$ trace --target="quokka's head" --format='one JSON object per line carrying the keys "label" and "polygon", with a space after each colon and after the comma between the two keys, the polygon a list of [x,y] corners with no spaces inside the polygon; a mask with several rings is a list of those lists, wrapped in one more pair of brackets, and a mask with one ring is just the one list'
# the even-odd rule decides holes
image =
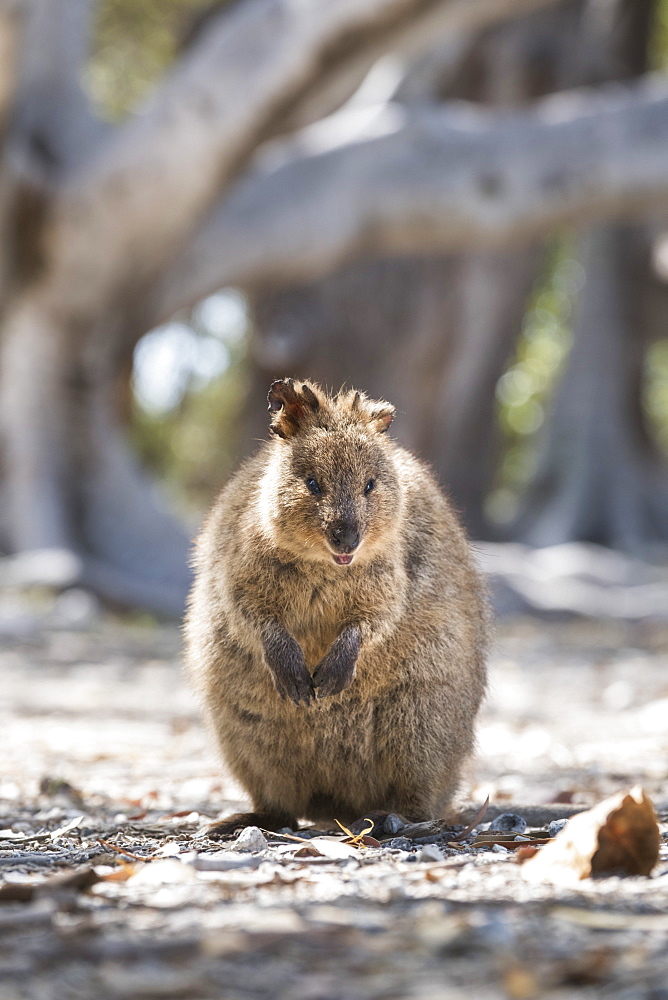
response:
{"label": "quokka's head", "polygon": [[300,558],[345,566],[368,559],[383,549],[394,546],[401,511],[402,495],[396,467],[396,449],[386,435],[394,415],[394,407],[387,402],[371,400],[354,390],[330,396],[314,383],[283,379],[272,384],[268,396],[274,442],[270,461],[260,488],[261,516],[275,543]]}

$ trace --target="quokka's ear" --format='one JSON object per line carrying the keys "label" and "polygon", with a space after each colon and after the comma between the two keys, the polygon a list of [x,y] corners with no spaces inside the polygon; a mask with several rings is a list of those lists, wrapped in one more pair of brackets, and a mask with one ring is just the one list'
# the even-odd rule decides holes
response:
{"label": "quokka's ear", "polygon": [[386,403],[380,403],[377,408],[372,411],[369,420],[370,425],[379,433],[383,433],[387,432],[395,416],[395,408],[392,404]]}
{"label": "quokka's ear", "polygon": [[355,414],[367,424],[369,428],[379,433],[385,433],[389,428],[394,418],[395,412],[395,407],[386,401],[370,399],[363,393],[352,390],[346,396],[345,405]]}
{"label": "quokka's ear", "polygon": [[272,416],[270,431],[281,438],[287,439],[299,431],[308,415],[317,412],[320,407],[320,400],[309,384],[297,382],[292,379],[282,379],[273,382],[268,393],[268,408]]}

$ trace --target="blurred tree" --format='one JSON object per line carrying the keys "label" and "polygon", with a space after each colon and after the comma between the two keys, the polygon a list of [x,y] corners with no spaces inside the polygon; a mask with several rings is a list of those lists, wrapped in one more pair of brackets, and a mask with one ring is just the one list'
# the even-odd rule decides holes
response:
{"label": "blurred tree", "polygon": [[[643,401],[645,360],[649,344],[658,331],[664,337],[668,308],[668,296],[658,293],[656,276],[652,274],[651,251],[652,226],[606,225],[581,233],[578,254],[584,268],[584,282],[573,320],[573,347],[551,411],[536,474],[523,500],[522,510],[513,525],[513,533],[538,546],[565,541],[591,541],[643,555],[651,554],[657,542],[668,542],[668,471],[658,443],[653,436]],[[647,71],[657,5],[648,0],[632,3],[619,1],[593,8],[587,40],[590,83],[614,77],[626,81]]]}
{"label": "blurred tree", "polygon": [[[485,505],[499,462],[499,433],[494,391],[513,350],[541,264],[541,253],[531,247],[426,260],[387,259],[366,265],[359,261],[310,286],[266,293],[255,303],[256,327],[253,353],[256,385],[248,424],[257,435],[260,389],[283,370],[307,371],[331,384],[361,384],[396,401],[406,413],[396,431],[406,444],[432,460],[464,515],[471,534],[477,538],[497,535]],[[642,404],[642,369],[648,320],[642,306],[649,274],[648,244],[627,228],[609,230],[610,252],[600,238],[584,235],[579,256],[588,261],[586,286],[575,323],[576,342],[551,419],[539,470],[511,532],[538,545],[586,539],[635,551],[668,536],[668,498],[661,486],[660,455],[647,432]],[[599,4],[576,0],[477,35],[445,74],[425,70],[425,55],[408,64],[395,86],[394,99],[463,99],[495,107],[517,107],[565,87],[634,78],[646,71],[656,5],[648,0]],[[604,289],[596,275],[604,257],[612,255]]]}
{"label": "blurred tree", "polygon": [[[500,455],[494,391],[511,355],[541,262],[540,248],[530,246],[427,258],[389,258],[369,262],[358,260],[315,284],[265,293],[255,299],[255,334],[252,347],[255,386],[248,414],[249,439],[259,433],[258,402],[263,386],[286,370],[307,372],[331,385],[362,385],[372,394],[391,399],[402,413],[395,432],[403,444],[428,458],[438,470],[474,537],[488,537],[490,530],[484,503],[494,480]],[[410,103],[461,100],[501,109],[516,108],[572,82],[572,43],[582,17],[582,3],[568,3],[470,37],[453,58],[439,47],[408,61],[394,81],[393,99]]]}
{"label": "blurred tree", "polygon": [[[108,599],[173,613],[180,608],[188,581],[186,532],[159,504],[127,443],[122,420],[128,360],[142,333],[224,285],[235,285],[258,297],[263,290],[315,279],[356,254],[485,252],[465,273],[470,303],[493,281],[504,287],[506,260],[493,255],[510,240],[527,246],[558,224],[623,216],[668,199],[668,86],[659,80],[574,95],[512,113],[431,101],[419,87],[415,101],[396,95],[371,106],[350,98],[388,52],[400,63],[437,46],[438,73],[454,72],[485,27],[540,7],[555,6],[555,0],[315,0],[298,5],[276,0],[242,0],[210,10],[182,54],[137,112],[112,125],[97,116],[81,80],[88,61],[95,4],[92,0],[0,0],[0,321],[0,545],[12,554],[51,553],[51,560],[22,558],[13,568],[89,586]],[[503,357],[509,348],[493,344],[491,323],[483,321],[479,341]],[[457,340],[464,370],[476,359],[471,347]],[[512,79],[513,57],[496,79]]]}

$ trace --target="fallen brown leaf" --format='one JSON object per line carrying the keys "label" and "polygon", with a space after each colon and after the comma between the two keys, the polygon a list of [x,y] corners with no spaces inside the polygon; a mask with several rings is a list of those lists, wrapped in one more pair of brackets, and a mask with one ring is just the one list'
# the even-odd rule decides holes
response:
{"label": "fallen brown leaf", "polygon": [[101,882],[126,882],[140,870],[140,864],[128,864],[121,862],[120,866],[111,872],[99,876]]}
{"label": "fallen brown leaf", "polygon": [[468,825],[461,833],[452,838],[453,842],[457,842],[466,839],[476,826],[484,820],[489,804],[490,797],[488,795],[483,805],[472,821]]}
{"label": "fallen brown leaf", "polygon": [[534,857],[526,861],[522,868],[523,876],[529,881],[568,885],[596,874],[617,873],[632,875],[648,875],[657,862],[659,854],[660,834],[655,811],[652,803],[641,788],[637,787],[608,798],[591,809],[572,818],[564,829]]}
{"label": "fallen brown leaf", "polygon": [[507,996],[512,1000],[528,1000],[539,995],[539,985],[532,971],[524,966],[517,964],[513,964],[506,969],[503,974],[503,980],[504,990]]}
{"label": "fallen brown leaf", "polygon": [[518,863],[522,864],[537,855],[539,848],[535,846],[525,844],[519,845],[515,855],[515,859]]}
{"label": "fallen brown leaf", "polygon": [[323,857],[322,853],[315,848],[309,845],[308,845],[301,848],[295,852],[294,856],[295,858],[308,857]]}
{"label": "fallen brown leaf", "polygon": [[35,885],[27,883],[15,883],[9,882],[0,886],[0,903],[5,902],[31,902],[35,895]]}
{"label": "fallen brown leaf", "polygon": [[41,882],[13,883],[7,883],[0,888],[0,901],[11,902],[30,902],[39,896],[66,891],[84,891],[99,882],[100,878],[91,865],[54,875]]}

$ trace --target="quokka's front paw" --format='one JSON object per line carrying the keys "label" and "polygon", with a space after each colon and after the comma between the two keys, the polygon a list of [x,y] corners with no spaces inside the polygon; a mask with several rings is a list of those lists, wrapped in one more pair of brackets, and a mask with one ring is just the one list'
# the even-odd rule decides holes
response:
{"label": "quokka's front paw", "polygon": [[309,706],[316,697],[311,676],[306,667],[302,650],[296,640],[279,625],[271,623],[265,628],[264,639],[264,649],[267,663],[271,671],[276,688],[281,699],[289,698],[295,705],[304,704]]}
{"label": "quokka's front paw", "polygon": [[358,625],[348,625],[338,636],[314,672],[313,677],[313,682],[319,698],[337,694],[346,689],[354,681],[357,660],[361,643],[361,633]]}
{"label": "quokka's front paw", "polygon": [[319,664],[313,674],[313,683],[317,691],[318,698],[334,695],[346,689],[352,682],[355,676],[356,660],[345,660],[330,651]]}
{"label": "quokka's front paw", "polygon": [[281,699],[289,698],[295,705],[303,704],[307,706],[315,700],[315,693],[313,681],[305,665],[292,664],[273,673],[275,685]]}
{"label": "quokka's front paw", "polygon": [[313,685],[317,690],[318,698],[326,698],[331,694],[339,694],[347,688],[353,681],[355,677],[355,663],[342,663],[334,657],[328,654],[324,659],[320,661],[313,674]]}

